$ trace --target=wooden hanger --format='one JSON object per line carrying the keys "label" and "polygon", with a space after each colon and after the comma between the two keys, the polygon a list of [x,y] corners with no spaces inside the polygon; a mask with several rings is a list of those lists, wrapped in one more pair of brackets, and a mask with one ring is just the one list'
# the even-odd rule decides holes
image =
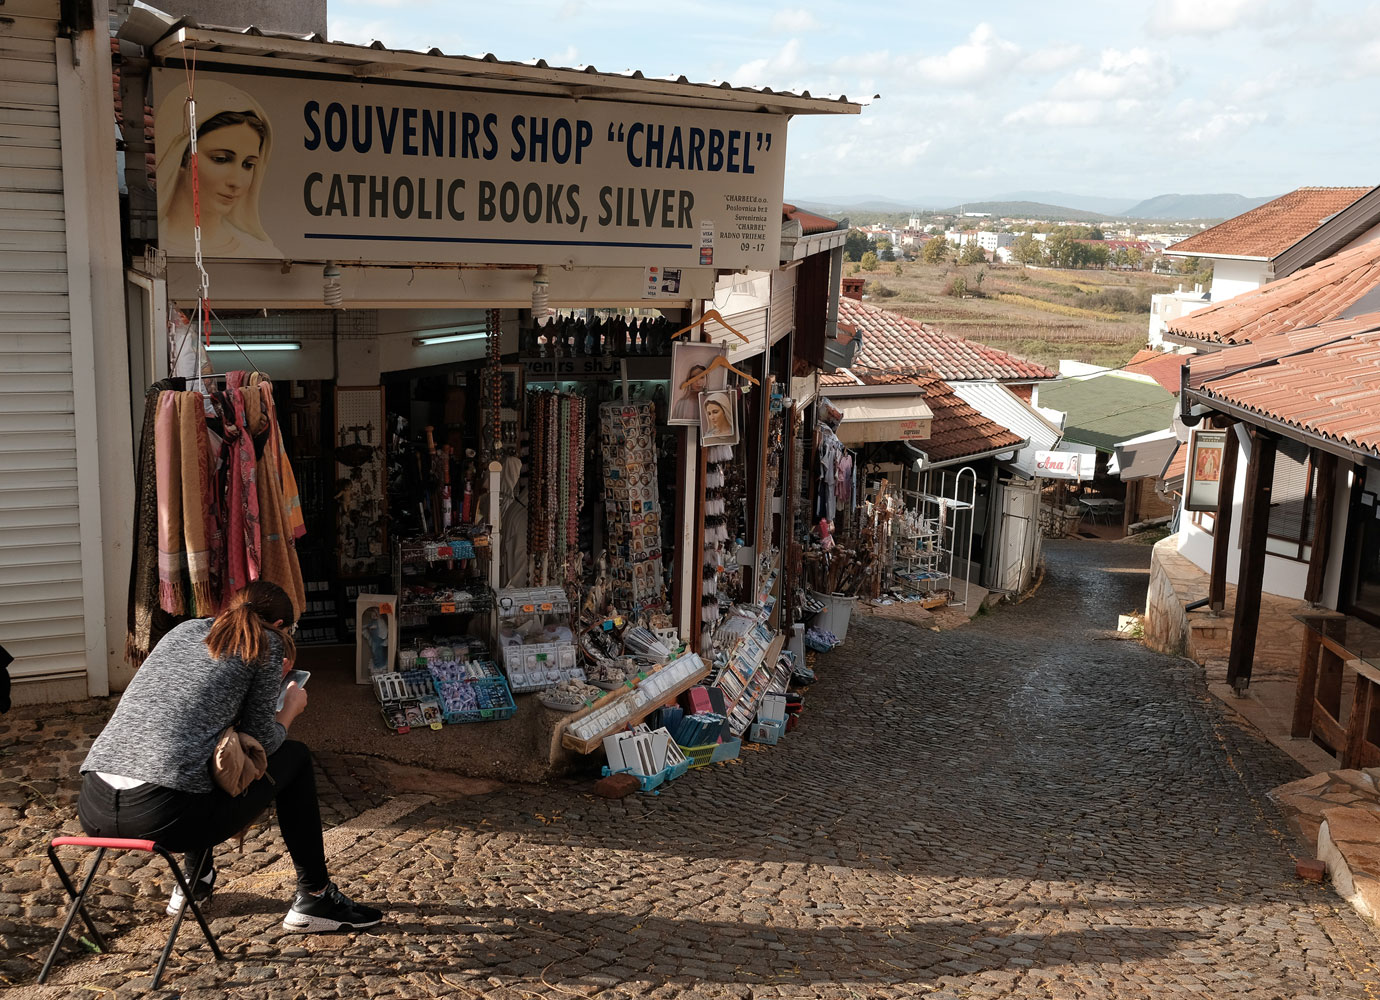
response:
{"label": "wooden hanger", "polygon": [[699,379],[703,378],[716,369],[724,368],[740,376],[755,385],[761,385],[757,379],[730,364],[723,355],[716,355],[704,371],[690,377],[681,384],[680,389],[683,390]]}
{"label": "wooden hanger", "polygon": [[719,312],[715,309],[709,309],[702,314],[700,318],[672,334],[669,339],[674,340],[700,326],[712,319],[718,323],[745,343],[750,343],[749,338],[725,321]]}

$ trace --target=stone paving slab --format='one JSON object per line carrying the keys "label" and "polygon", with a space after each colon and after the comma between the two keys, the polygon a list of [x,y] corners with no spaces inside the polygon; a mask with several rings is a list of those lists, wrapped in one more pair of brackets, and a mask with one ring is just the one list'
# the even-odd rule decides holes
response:
{"label": "stone paving slab", "polygon": [[[376,997],[547,998],[987,998],[1360,998],[1380,995],[1374,930],[1327,888],[1294,878],[1294,842],[1266,790],[1304,775],[1297,765],[1223,712],[1192,665],[1103,637],[1144,589],[1148,551],[1137,545],[1051,543],[1047,580],[1035,598],[939,633],[901,623],[855,620],[845,649],[820,658],[802,726],[773,749],[747,749],[740,761],[691,772],[657,796],[598,800],[587,782],[502,786],[401,780],[372,759],[328,754],[320,762],[330,820],[330,864],[342,887],[387,909],[385,925],[347,936],[297,937],[280,933],[289,869],[274,829],[256,829],[242,854],[224,853],[230,881],[210,905],[214,926],[232,960],[216,966],[188,932],[161,995],[274,998]],[[111,955],[71,955],[46,988],[31,986],[61,900],[39,846],[56,829],[73,828],[71,775],[103,716],[72,711],[38,729],[28,709],[0,719],[0,808],[10,810],[0,841],[0,972],[15,997],[124,1000],[150,975],[167,919],[161,914],[166,878],[138,859],[121,859],[97,906],[118,932]]]}

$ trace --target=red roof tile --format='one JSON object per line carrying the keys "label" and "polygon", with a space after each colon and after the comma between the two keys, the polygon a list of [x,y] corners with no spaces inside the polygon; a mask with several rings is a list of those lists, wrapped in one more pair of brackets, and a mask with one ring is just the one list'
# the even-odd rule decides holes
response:
{"label": "red roof tile", "polygon": [[914,386],[933,414],[929,439],[915,445],[934,462],[943,462],[1002,449],[1020,447],[1025,439],[982,414],[958,396],[947,382],[933,374],[921,373],[912,374],[883,371],[872,372],[851,369],[853,377],[843,372],[820,375],[821,391],[827,391],[832,386],[857,385],[859,379],[866,385]]}
{"label": "red roof tile", "polygon": [[1043,366],[991,347],[947,334],[919,321],[846,297],[839,299],[839,320],[856,328],[863,338],[853,367],[908,372],[931,372],[949,381],[980,380],[1017,381],[1056,378],[1056,373]]}
{"label": "red roof tile", "polygon": [[794,205],[787,203],[783,205],[783,222],[800,221],[803,236],[837,230],[840,226],[837,221],[803,210]]}
{"label": "red roof tile", "polygon": [[1122,368],[1123,372],[1148,376],[1164,388],[1177,395],[1180,389],[1180,369],[1188,359],[1187,355],[1146,349],[1139,352]]}
{"label": "red roof tile", "polygon": [[1217,399],[1380,458],[1380,311],[1367,315],[1282,334],[1194,359],[1190,364],[1190,385],[1208,406]]}
{"label": "red roof tile", "polygon": [[1318,228],[1326,219],[1349,206],[1368,192],[1371,187],[1303,187],[1172,245],[1167,252],[1177,255],[1221,255],[1272,259]]}
{"label": "red roof tile", "polygon": [[1167,324],[1167,332],[1182,337],[1218,343],[1237,344],[1258,339],[1287,330],[1307,327],[1337,318],[1380,284],[1380,239],[1341,252],[1254,290],[1188,314]]}

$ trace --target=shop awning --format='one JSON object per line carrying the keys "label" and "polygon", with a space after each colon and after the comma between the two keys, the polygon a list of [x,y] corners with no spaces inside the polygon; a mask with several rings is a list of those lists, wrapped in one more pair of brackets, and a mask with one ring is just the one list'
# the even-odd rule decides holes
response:
{"label": "shop awning", "polygon": [[842,444],[853,445],[876,442],[919,441],[929,439],[933,413],[920,396],[916,395],[899,396],[872,396],[838,399],[833,400],[844,415],[836,433]]}

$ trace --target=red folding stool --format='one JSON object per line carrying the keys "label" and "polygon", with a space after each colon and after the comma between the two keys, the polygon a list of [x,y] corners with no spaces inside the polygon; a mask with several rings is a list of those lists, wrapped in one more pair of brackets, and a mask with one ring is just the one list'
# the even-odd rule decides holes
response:
{"label": "red folding stool", "polygon": [[[97,946],[105,952],[106,944],[85,906],[85,899],[107,850],[137,850],[156,854],[166,861],[183,894],[184,904],[173,919],[172,926],[151,984],[151,989],[158,988],[187,907],[191,909],[217,960],[221,961],[224,957],[196,901],[177,861],[167,850],[151,840],[87,837],[59,837],[52,840],[47,851],[49,859],[72,901],[59,934],[38,977],[37,983],[44,983],[76,917],[80,913]],[[58,858],[56,849],[65,846],[96,849],[95,858],[80,890],[76,889],[68,873]]]}

